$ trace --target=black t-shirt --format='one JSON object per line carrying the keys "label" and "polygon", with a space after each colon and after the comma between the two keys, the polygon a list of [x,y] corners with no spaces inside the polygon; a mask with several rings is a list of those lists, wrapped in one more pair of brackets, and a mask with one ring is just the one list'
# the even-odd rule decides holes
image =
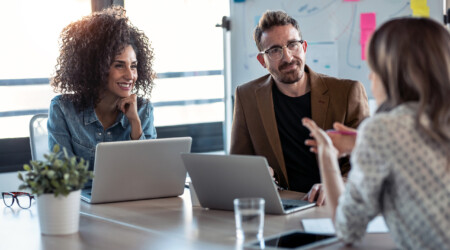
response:
{"label": "black t-shirt", "polygon": [[315,154],[309,151],[309,147],[304,144],[305,140],[310,138],[308,129],[302,125],[301,119],[305,117],[311,118],[311,92],[299,97],[290,97],[285,95],[277,88],[276,84],[273,84],[273,98],[275,114],[284,157],[290,186],[290,190],[302,192],[308,192],[314,183],[320,183],[320,174]]}

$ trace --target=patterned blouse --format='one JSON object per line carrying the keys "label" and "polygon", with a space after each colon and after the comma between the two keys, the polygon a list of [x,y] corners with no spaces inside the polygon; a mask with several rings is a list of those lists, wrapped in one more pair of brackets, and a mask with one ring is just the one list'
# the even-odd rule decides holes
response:
{"label": "patterned blouse", "polygon": [[448,159],[443,146],[424,133],[418,131],[415,125],[414,116],[417,104],[409,103],[399,106],[390,112],[377,114],[373,117],[366,120],[360,126],[355,148],[351,158],[352,168],[347,182],[345,191],[340,197],[336,215],[336,228],[338,237],[345,242],[350,243],[363,238],[368,222],[380,213],[384,216],[391,234],[398,247],[405,249],[450,249],[450,171]]}

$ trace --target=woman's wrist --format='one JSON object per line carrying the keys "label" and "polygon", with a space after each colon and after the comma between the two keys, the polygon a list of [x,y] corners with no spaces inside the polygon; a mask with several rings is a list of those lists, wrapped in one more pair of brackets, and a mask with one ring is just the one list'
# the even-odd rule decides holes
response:
{"label": "woman's wrist", "polygon": [[338,156],[337,150],[328,148],[326,148],[319,153],[319,161],[321,161],[321,164],[319,164],[323,169],[323,170],[337,173],[337,174],[341,175],[339,167],[337,160],[337,154]]}
{"label": "woman's wrist", "polygon": [[139,117],[139,116],[134,117],[136,118],[128,118],[129,122],[132,127],[135,126],[137,127],[138,125],[140,128],[141,124],[141,121]]}
{"label": "woman's wrist", "polygon": [[322,157],[330,157],[332,159],[337,159],[338,157],[338,151],[332,146],[326,146],[328,147],[324,147],[320,150],[319,148],[319,154],[322,155],[324,156]]}
{"label": "woman's wrist", "polygon": [[139,118],[136,120],[129,120],[131,127],[131,133],[130,135],[131,139],[136,140],[140,138],[143,132],[141,125],[141,122]]}

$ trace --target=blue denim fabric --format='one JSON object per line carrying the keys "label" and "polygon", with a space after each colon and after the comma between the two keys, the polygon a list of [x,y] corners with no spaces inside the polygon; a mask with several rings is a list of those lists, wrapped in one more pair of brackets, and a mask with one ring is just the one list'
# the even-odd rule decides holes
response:
{"label": "blue denim fabric", "polygon": [[[77,112],[74,105],[68,100],[62,99],[60,94],[52,99],[49,112],[49,117],[47,125],[48,129],[49,148],[51,151],[56,143],[66,148],[69,155],[75,155],[83,158],[89,161],[91,171],[94,165],[96,145],[101,142],[121,141],[130,140],[131,126],[126,116],[120,111],[115,123],[110,127],[105,130],[97,117],[93,107],[91,107],[81,112]],[[153,111],[153,107],[150,102],[143,101],[143,104],[138,108],[138,112],[141,122],[143,133],[139,140],[150,139],[155,139],[157,134],[154,124]]]}

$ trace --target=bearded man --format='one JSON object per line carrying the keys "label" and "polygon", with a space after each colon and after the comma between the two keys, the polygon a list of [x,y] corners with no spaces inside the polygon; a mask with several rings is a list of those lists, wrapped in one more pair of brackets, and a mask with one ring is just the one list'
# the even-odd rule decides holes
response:
{"label": "bearded man", "polygon": [[[358,81],[339,79],[316,73],[309,67],[305,63],[307,43],[302,37],[297,21],[282,11],[266,11],[262,16],[254,32],[254,39],[260,52],[256,57],[259,62],[270,74],[236,87],[234,113],[231,137],[230,154],[258,155],[266,157],[272,171],[274,178],[278,185],[285,189],[308,193],[304,198],[311,202],[316,201],[317,205],[323,205],[325,198],[321,183],[319,170],[315,154],[310,151],[310,147],[305,144],[305,140],[310,139],[308,129],[302,125],[301,118],[308,117],[315,121],[318,126],[325,130],[332,129],[335,122],[339,122],[347,126],[355,128],[369,115],[368,99],[363,85]],[[341,174],[345,177],[351,168],[347,158],[342,158],[341,163]]]}

